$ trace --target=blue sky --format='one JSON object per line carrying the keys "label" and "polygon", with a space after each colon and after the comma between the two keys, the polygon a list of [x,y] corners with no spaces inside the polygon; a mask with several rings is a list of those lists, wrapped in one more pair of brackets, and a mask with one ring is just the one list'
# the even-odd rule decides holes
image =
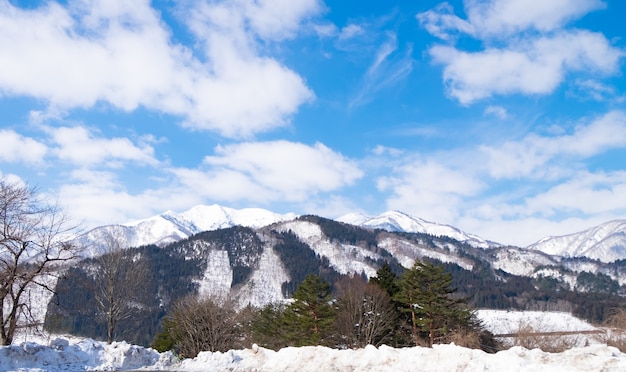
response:
{"label": "blue sky", "polygon": [[527,245],[545,236],[570,233],[614,219],[626,218],[626,45],[623,22],[626,2],[619,0],[491,0],[439,1],[203,0],[195,1],[89,0],[44,1],[0,0],[0,177],[30,184],[57,201],[85,228],[143,218],[168,210],[181,212],[197,204],[219,204],[234,208],[259,207],[278,212],[311,213],[333,218],[353,211],[374,215],[393,208],[430,221],[448,224],[504,244]]}

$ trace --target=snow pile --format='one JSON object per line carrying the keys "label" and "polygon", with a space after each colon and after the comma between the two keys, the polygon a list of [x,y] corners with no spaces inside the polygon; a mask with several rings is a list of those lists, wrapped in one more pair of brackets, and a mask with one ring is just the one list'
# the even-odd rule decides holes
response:
{"label": "snow pile", "polygon": [[[626,371],[626,355],[615,348],[596,342],[584,342],[590,346],[572,348],[561,353],[548,353],[538,349],[528,350],[518,346],[493,354],[454,345],[435,345],[433,349],[418,347],[397,349],[386,346],[376,348],[372,346],[356,350],[339,350],[316,346],[295,348],[290,347],[275,351],[254,346],[250,349],[232,350],[223,353],[202,352],[195,359],[179,360],[170,352],[159,353],[154,350],[119,342],[108,344],[89,339],[60,337],[53,339],[46,347],[44,339],[0,348],[0,371],[103,371],[126,370],[163,371],[300,371],[403,371],[586,371]],[[520,326],[529,326],[541,332],[591,331],[597,328],[566,313],[522,311],[478,310],[478,315],[488,330],[496,334],[516,333]]]}
{"label": "snow pile", "polygon": [[600,345],[573,349],[560,354],[551,354],[536,350],[528,350],[518,347],[495,354],[488,354],[479,350],[469,349],[453,345],[436,345],[431,349],[419,347],[397,349],[385,346],[378,348],[371,346],[356,350],[338,350],[317,346],[281,349],[277,352],[261,348],[219,353],[201,353],[196,359],[183,361],[176,369],[183,371],[205,371],[209,369],[224,371],[315,371],[374,371],[378,370],[401,371],[534,371],[542,370],[557,371],[611,371],[626,370],[626,354],[620,353],[617,349]]}
{"label": "snow pile", "polygon": [[397,349],[385,346],[377,348],[371,346],[356,350],[338,350],[317,346],[295,348],[291,347],[275,351],[254,346],[250,349],[234,350],[223,353],[202,352],[194,359],[178,361],[169,353],[160,354],[153,350],[121,343],[107,345],[88,339],[74,343],[60,338],[55,340],[48,346],[28,343],[0,348],[0,371],[101,371],[124,370],[202,371],[275,371],[284,370],[305,372],[333,370],[358,371],[390,370],[397,371],[536,371],[540,370],[557,371],[626,371],[626,354],[622,354],[615,348],[599,345],[571,349],[562,353],[553,354],[516,347],[493,354],[452,345],[437,345],[432,349],[418,347]]}
{"label": "snow pile", "polygon": [[55,338],[46,346],[32,342],[27,342],[20,344],[0,347],[0,371],[101,371],[130,370],[150,366],[157,368],[168,367],[175,362],[170,352],[160,354],[154,350],[128,344],[124,342],[115,342],[109,345],[89,339],[73,339]]}

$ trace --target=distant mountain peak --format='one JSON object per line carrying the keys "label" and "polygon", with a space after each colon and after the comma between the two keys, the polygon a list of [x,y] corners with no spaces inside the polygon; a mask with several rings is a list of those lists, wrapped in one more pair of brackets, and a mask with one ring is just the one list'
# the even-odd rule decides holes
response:
{"label": "distant mountain peak", "polygon": [[427,221],[417,217],[414,217],[404,212],[396,210],[389,210],[375,217],[369,217],[359,213],[354,213],[348,214],[337,219],[338,221],[364,227],[373,228],[377,228],[393,232],[398,232],[421,233],[437,236],[446,236],[479,248],[487,248],[501,245],[496,243],[485,240],[475,235],[464,232],[452,226]]}
{"label": "distant mountain peak", "polygon": [[154,244],[162,246],[188,237],[201,232],[230,227],[237,225],[254,228],[266,226],[277,222],[295,219],[296,215],[292,213],[280,214],[259,208],[233,209],[215,204],[211,205],[197,205],[182,213],[177,213],[170,210],[148,218],[134,221],[119,225],[108,225],[97,227],[75,239],[81,246],[90,247],[85,251],[84,256],[96,256],[105,250],[102,242],[104,234],[110,233],[120,240],[121,246],[132,247]]}
{"label": "distant mountain peak", "polygon": [[527,247],[527,249],[540,251],[548,254],[566,257],[585,257],[598,260],[604,262],[611,262],[622,259],[626,259],[626,220],[614,220],[590,228],[583,231],[561,236],[552,236],[544,238],[533,244]]}

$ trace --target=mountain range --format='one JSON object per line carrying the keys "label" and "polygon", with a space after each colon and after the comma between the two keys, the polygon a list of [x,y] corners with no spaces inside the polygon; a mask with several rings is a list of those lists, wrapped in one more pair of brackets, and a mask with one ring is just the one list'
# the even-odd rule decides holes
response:
{"label": "mountain range", "polygon": [[[320,219],[359,228],[369,232],[383,231],[396,234],[380,241],[380,235],[369,243],[385,250],[402,266],[410,267],[415,259],[425,257],[456,264],[468,270],[472,269],[471,259],[479,259],[489,263],[492,269],[502,271],[508,274],[531,278],[552,278],[568,289],[585,290],[585,285],[579,284],[579,275],[584,272],[603,276],[619,285],[626,285],[626,275],[621,274],[621,265],[626,262],[626,220],[616,220],[575,234],[545,238],[527,247],[510,246],[490,241],[448,225],[431,222],[397,211],[388,211],[372,218],[355,212],[333,220]],[[378,266],[371,262],[373,256],[361,247],[355,247],[353,243],[345,245],[335,243],[317,227],[312,227],[293,213],[281,214],[258,208],[234,209],[216,205],[200,205],[180,214],[169,211],[159,215],[121,225],[110,225],[98,227],[76,238],[74,242],[85,248],[83,258],[95,257],[107,251],[104,236],[109,235],[114,236],[122,247],[135,247],[153,245],[162,247],[191,238],[200,233],[240,226],[259,231],[271,229],[278,231],[292,231],[319,256],[327,260],[329,265],[340,274],[361,274],[372,277]],[[439,238],[438,243],[422,244],[407,243],[402,234],[416,234]],[[218,283],[222,276],[208,272]],[[227,288],[231,287],[231,282],[223,284]]]}
{"label": "mountain range", "polygon": [[[258,307],[288,299],[307,274],[317,274],[330,284],[345,276],[374,277],[385,262],[398,274],[418,260],[438,261],[452,274],[460,295],[469,298],[472,306],[484,308],[567,311],[598,322],[615,306],[626,306],[626,260],[616,258],[618,243],[623,245],[624,222],[615,221],[573,236],[548,238],[528,247],[513,247],[489,241],[451,226],[425,221],[397,211],[389,211],[373,218],[353,213],[334,220],[311,215],[278,214],[262,209],[234,209],[213,205],[195,207],[183,213],[166,212],[157,216],[125,224],[98,227],[76,238],[74,242],[85,247],[84,259],[69,266],[57,283],[54,297],[47,300],[46,323],[50,330],[94,337],[100,334],[101,320],[90,309],[97,308],[91,293],[97,285],[94,273],[99,262],[93,258],[108,252],[104,237],[111,236],[130,251],[134,264],[151,268],[143,286],[148,293],[133,305],[142,324],[119,325],[136,329],[134,342],[148,345],[166,311],[175,300],[191,293],[234,300],[240,307],[251,306]],[[594,252],[593,241],[598,252],[615,254],[599,259],[576,255]],[[550,247],[550,251],[541,251],[541,246]]]}
{"label": "mountain range", "polygon": [[[76,238],[74,242],[85,248],[83,255],[87,257],[93,257],[103,252],[102,239],[105,234],[111,233],[120,239],[123,246],[132,247],[153,244],[161,246],[187,238],[197,233],[235,226],[257,228],[294,219],[298,216],[292,213],[281,214],[258,208],[234,209],[218,205],[198,205],[182,213],[168,211],[152,217],[118,225],[109,225],[98,227]],[[607,263],[626,259],[626,220],[615,220],[571,235],[546,237],[533,244],[519,249],[541,253],[560,258],[586,258]],[[474,247],[487,249],[501,247],[503,244],[487,240],[474,234],[465,232],[453,226],[431,222],[397,211],[388,211],[374,217],[367,216],[360,213],[353,213],[337,218],[336,221],[371,229],[378,229],[394,232],[419,233],[451,238]],[[531,255],[535,252],[527,252]]]}

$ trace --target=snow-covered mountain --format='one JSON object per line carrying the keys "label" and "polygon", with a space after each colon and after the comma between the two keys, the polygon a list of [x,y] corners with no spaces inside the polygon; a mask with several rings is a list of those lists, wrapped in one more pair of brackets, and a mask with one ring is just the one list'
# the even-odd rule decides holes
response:
{"label": "snow-covered mountain", "polygon": [[[76,238],[74,242],[85,247],[84,256],[91,257],[100,254],[105,249],[102,243],[107,234],[114,235],[123,246],[132,247],[153,244],[161,246],[184,239],[203,231],[210,231],[239,225],[247,227],[260,228],[277,222],[290,221],[297,217],[294,213],[280,214],[258,208],[233,209],[217,205],[198,205],[182,213],[168,211],[152,217],[123,224],[98,227]],[[525,248],[526,250],[537,251],[553,256],[565,258],[584,257],[609,263],[626,258],[626,220],[615,220],[574,234],[545,238]],[[468,244],[474,247],[486,249],[503,246],[452,226],[428,221],[397,211],[388,211],[377,216],[372,217],[357,213],[348,214],[336,219],[336,221],[366,228],[380,229],[393,232],[422,233],[442,237],[448,237]]]}
{"label": "snow-covered mountain", "polygon": [[[344,275],[372,278],[385,262],[398,271],[412,266],[416,260],[432,259],[443,263],[458,277],[461,295],[471,297],[481,306],[501,308],[540,309],[547,308],[571,310],[583,306],[591,306],[582,293],[588,292],[610,295],[626,293],[626,266],[616,263],[606,263],[586,258],[566,258],[524,248],[508,246],[493,246],[483,247],[462,243],[445,235],[441,231],[454,233],[465,241],[481,242],[477,238],[454,229],[427,229],[442,227],[436,224],[420,226],[421,221],[397,212],[390,212],[377,219],[350,217],[340,219],[354,224],[308,215],[298,217],[278,215],[262,210],[234,210],[216,206],[201,206],[180,214],[168,213],[126,225],[109,226],[94,230],[84,239],[96,239],[98,235],[117,232],[129,242],[141,238],[145,244],[135,244],[133,259],[151,268],[151,278],[146,287],[153,290],[137,308],[138,318],[159,321],[165,307],[184,295],[195,293],[216,298],[229,298],[242,307],[250,305],[260,307],[287,299],[307,275],[315,273],[331,284]],[[59,332],[88,332],[81,325],[97,322],[92,312],[67,313],[66,309],[96,306],[88,305],[92,288],[96,287],[88,261],[86,265],[75,265],[65,273],[61,287],[50,303],[61,308],[47,307],[49,323],[67,326]],[[148,333],[148,328],[136,334],[140,343],[148,344],[153,335]],[[148,246],[149,238],[164,242],[168,239],[177,241],[160,247]],[[190,236],[193,231],[206,230]],[[568,297],[574,290],[578,295]]]}
{"label": "snow-covered mountain", "polygon": [[337,221],[368,228],[377,228],[393,232],[423,233],[435,236],[445,236],[471,245],[478,248],[487,248],[501,245],[500,244],[488,241],[478,236],[464,232],[452,226],[431,222],[415,217],[409,215],[399,211],[388,211],[375,217],[369,217],[359,213],[353,213],[345,215],[337,219]]}
{"label": "snow-covered mountain", "polygon": [[602,262],[613,262],[617,260],[626,259],[626,220],[614,220],[580,232],[563,236],[547,237],[527,247],[530,250],[537,250],[552,255],[564,257],[585,257],[598,260]]}
{"label": "snow-covered mountain", "polygon": [[184,239],[201,232],[236,226],[242,226],[256,228],[266,226],[277,222],[291,220],[297,216],[293,213],[281,214],[258,208],[233,209],[217,205],[198,205],[182,213],[177,213],[170,211],[148,218],[118,225],[108,225],[95,228],[78,237],[73,242],[85,248],[83,257],[92,257],[101,253],[106,249],[103,244],[105,236],[110,234],[117,239],[122,247],[134,247],[152,244],[162,246]]}

